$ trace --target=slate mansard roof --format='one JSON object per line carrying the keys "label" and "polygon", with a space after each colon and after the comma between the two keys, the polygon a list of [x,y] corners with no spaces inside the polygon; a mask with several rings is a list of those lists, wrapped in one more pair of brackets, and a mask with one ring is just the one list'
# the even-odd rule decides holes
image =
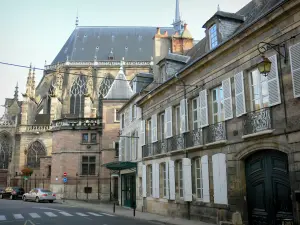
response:
{"label": "slate mansard roof", "polygon": [[[68,59],[70,61],[94,61],[95,57],[99,60],[107,60],[111,52],[113,53],[114,60],[120,60],[124,57],[125,61],[150,61],[153,54],[153,38],[156,33],[156,27],[145,27],[123,26],[97,26],[93,27],[77,26],[69,38],[51,64],[56,64],[60,62],[64,62]],[[160,29],[163,32],[167,31],[170,35],[175,33],[174,27],[164,27]]]}

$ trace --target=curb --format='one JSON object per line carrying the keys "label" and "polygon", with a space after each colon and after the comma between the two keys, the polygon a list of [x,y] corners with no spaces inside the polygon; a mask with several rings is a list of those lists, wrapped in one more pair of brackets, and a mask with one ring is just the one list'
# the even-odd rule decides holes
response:
{"label": "curb", "polygon": [[[155,224],[168,225],[179,225],[177,224],[163,221],[155,220],[149,220],[145,219],[132,216],[128,215],[124,215],[103,210],[95,209],[92,207],[91,208],[92,208],[94,209],[92,210],[101,211],[106,213],[110,213],[110,214],[119,216],[128,218],[138,220],[151,222]],[[79,207],[86,208],[90,209],[90,208],[90,207],[84,206],[76,204],[68,203],[65,202],[60,204],[66,205]]]}

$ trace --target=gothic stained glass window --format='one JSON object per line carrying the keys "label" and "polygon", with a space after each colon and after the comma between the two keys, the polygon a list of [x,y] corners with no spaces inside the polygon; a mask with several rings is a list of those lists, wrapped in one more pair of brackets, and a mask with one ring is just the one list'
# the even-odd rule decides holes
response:
{"label": "gothic stained glass window", "polygon": [[114,81],[114,77],[110,74],[108,74],[102,81],[100,86],[98,94],[99,100],[99,115],[102,116],[102,109],[103,111],[102,104],[102,99],[106,96],[108,92],[111,87],[111,86]]}
{"label": "gothic stained glass window", "polygon": [[8,169],[9,159],[10,156],[9,145],[7,141],[8,140],[2,140],[0,146],[0,169]]}
{"label": "gothic stained glass window", "polygon": [[84,95],[86,92],[86,77],[83,75],[81,75],[77,77],[77,78],[74,82],[71,88],[70,95],[71,95],[70,102],[70,114],[73,114],[79,116],[83,116],[84,110]]}
{"label": "gothic stained glass window", "polygon": [[44,147],[39,141],[34,141],[30,146],[27,153],[27,165],[31,168],[39,168],[40,166],[40,157],[46,156],[46,151]]}

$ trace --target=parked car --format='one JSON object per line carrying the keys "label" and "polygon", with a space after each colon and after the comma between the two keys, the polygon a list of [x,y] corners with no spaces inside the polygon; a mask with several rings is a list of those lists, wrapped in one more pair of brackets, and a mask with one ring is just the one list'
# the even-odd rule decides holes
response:
{"label": "parked car", "polygon": [[56,200],[56,194],[50,191],[50,190],[39,188],[33,188],[29,193],[25,193],[23,196],[23,201],[34,201],[38,202],[43,201],[47,201],[51,203]]}
{"label": "parked car", "polygon": [[5,191],[0,192],[0,199],[6,198],[10,198],[11,200],[20,198],[21,200],[24,193],[25,193],[24,189],[21,187],[7,187],[3,190]]}

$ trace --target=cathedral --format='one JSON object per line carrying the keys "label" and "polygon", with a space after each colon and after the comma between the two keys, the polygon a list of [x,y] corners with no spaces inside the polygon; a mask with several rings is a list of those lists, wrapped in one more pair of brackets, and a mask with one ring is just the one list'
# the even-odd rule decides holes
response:
{"label": "cathedral", "polygon": [[193,47],[194,41],[187,27],[180,18],[179,9],[179,0],[177,0],[173,25],[169,27],[112,26],[79,26],[77,17],[75,29],[50,65],[45,65],[42,80],[36,81],[35,68],[29,67],[26,86],[26,92],[22,93],[23,99],[18,100],[18,85],[15,89],[14,97],[5,99],[5,111],[0,121],[0,186],[23,186],[27,192],[30,188],[39,187],[51,188],[61,198],[95,199],[110,200],[113,192],[111,174],[103,165],[110,162],[118,160],[120,118],[118,111],[129,98],[138,92],[136,82],[131,82],[136,76],[147,77],[140,83],[151,84],[155,79],[154,75],[158,69],[157,63],[169,53],[182,54]]}

